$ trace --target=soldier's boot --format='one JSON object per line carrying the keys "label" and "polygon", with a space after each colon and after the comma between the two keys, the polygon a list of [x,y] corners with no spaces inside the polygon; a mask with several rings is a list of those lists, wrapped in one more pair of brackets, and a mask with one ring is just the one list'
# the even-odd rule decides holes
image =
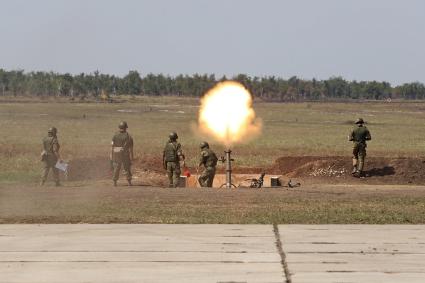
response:
{"label": "soldier's boot", "polygon": [[40,186],[43,186],[48,178],[48,174],[50,170],[51,169],[47,166],[45,166],[42,171],[42,174],[40,182]]}
{"label": "soldier's boot", "polygon": [[173,175],[172,180],[173,188],[177,188],[179,187],[180,171],[175,171]]}
{"label": "soldier's boot", "polygon": [[113,184],[115,188],[117,185],[117,181],[115,180],[113,180]]}
{"label": "soldier's boot", "polygon": [[202,175],[198,178],[198,182],[200,186],[200,187],[204,187],[205,186],[203,180]]}
{"label": "soldier's boot", "polygon": [[363,156],[359,156],[358,172],[358,177],[361,178],[363,177],[364,179],[365,175],[363,170],[364,166],[364,158]]}
{"label": "soldier's boot", "polygon": [[357,169],[357,159],[353,158],[352,165],[353,163],[353,168],[351,174],[354,175],[355,175],[358,170]]}
{"label": "soldier's boot", "polygon": [[167,174],[168,179],[169,183],[168,187],[171,188],[173,188],[173,176],[172,172],[168,171]]}
{"label": "soldier's boot", "polygon": [[127,180],[128,184],[128,186],[132,186],[132,181],[131,180]]}

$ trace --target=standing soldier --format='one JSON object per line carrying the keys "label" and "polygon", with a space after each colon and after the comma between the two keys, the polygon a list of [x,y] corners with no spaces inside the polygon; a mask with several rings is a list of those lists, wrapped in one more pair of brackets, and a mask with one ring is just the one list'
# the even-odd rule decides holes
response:
{"label": "standing soldier", "polygon": [[178,137],[177,133],[173,132],[169,134],[169,139],[165,146],[163,153],[163,166],[167,171],[169,182],[169,188],[174,187],[174,188],[178,187],[179,180],[181,172],[180,165],[180,161],[185,162],[185,157],[183,153],[181,148],[181,144],[177,142]]}
{"label": "standing soldier", "polygon": [[369,131],[365,125],[364,127],[364,121],[362,118],[358,118],[355,123],[356,125],[349,135],[349,141],[353,141],[353,168],[352,172],[353,176],[359,177],[363,177],[363,171],[364,163],[366,155],[366,146],[367,148],[366,141],[371,140],[371,136]]}
{"label": "standing soldier", "polygon": [[213,182],[216,170],[216,167],[218,159],[215,153],[209,148],[209,144],[205,141],[200,144],[201,151],[200,155],[200,159],[198,167],[204,166],[204,170],[199,177],[198,180],[201,187],[212,187]]}
{"label": "standing soldier", "polygon": [[117,186],[117,183],[122,166],[127,176],[128,185],[131,186],[132,175],[131,170],[131,163],[134,159],[133,148],[133,140],[127,131],[128,126],[126,121],[121,121],[118,127],[120,131],[114,135],[112,139],[111,159],[113,162],[113,178],[114,186]]}
{"label": "standing soldier", "polygon": [[41,159],[43,163],[43,170],[42,179],[40,185],[44,185],[47,179],[50,169],[52,169],[54,181],[56,186],[60,186],[59,175],[59,171],[55,166],[58,160],[60,160],[59,149],[60,147],[57,136],[57,130],[54,126],[48,130],[48,136],[43,139],[43,150],[41,155]]}

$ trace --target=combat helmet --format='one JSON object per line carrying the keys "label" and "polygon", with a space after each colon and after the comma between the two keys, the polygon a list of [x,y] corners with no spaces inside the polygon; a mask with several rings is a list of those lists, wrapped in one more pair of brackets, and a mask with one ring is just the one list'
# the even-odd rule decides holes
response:
{"label": "combat helmet", "polygon": [[355,122],[355,124],[364,124],[364,120],[362,118],[358,118]]}
{"label": "combat helmet", "polygon": [[48,134],[56,135],[57,133],[57,128],[56,127],[52,127],[48,129]]}
{"label": "combat helmet", "polygon": [[178,138],[178,136],[176,132],[171,132],[169,135],[169,139],[173,141],[177,140]]}
{"label": "combat helmet", "polygon": [[127,129],[128,127],[127,122],[125,121],[121,121],[118,126],[119,129]]}
{"label": "combat helmet", "polygon": [[200,143],[200,147],[201,149],[205,148],[209,148],[209,146],[208,142],[204,141]]}

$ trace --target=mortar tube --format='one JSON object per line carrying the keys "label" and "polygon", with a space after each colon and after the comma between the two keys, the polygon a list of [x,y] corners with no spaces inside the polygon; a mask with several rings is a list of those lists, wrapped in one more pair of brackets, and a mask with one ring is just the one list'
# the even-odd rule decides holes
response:
{"label": "mortar tube", "polygon": [[231,189],[232,187],[231,172],[232,174],[231,163],[231,152],[232,152],[229,148],[226,152],[225,150],[226,160],[226,188]]}

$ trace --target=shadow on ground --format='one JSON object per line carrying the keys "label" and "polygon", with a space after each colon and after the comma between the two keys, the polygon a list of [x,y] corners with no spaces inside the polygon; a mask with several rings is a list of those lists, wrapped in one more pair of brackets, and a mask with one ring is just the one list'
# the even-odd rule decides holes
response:
{"label": "shadow on ground", "polygon": [[366,170],[365,173],[366,177],[372,177],[376,176],[381,177],[392,175],[395,175],[395,171],[394,167],[390,166],[383,166],[385,167],[377,168],[373,168],[369,170]]}

